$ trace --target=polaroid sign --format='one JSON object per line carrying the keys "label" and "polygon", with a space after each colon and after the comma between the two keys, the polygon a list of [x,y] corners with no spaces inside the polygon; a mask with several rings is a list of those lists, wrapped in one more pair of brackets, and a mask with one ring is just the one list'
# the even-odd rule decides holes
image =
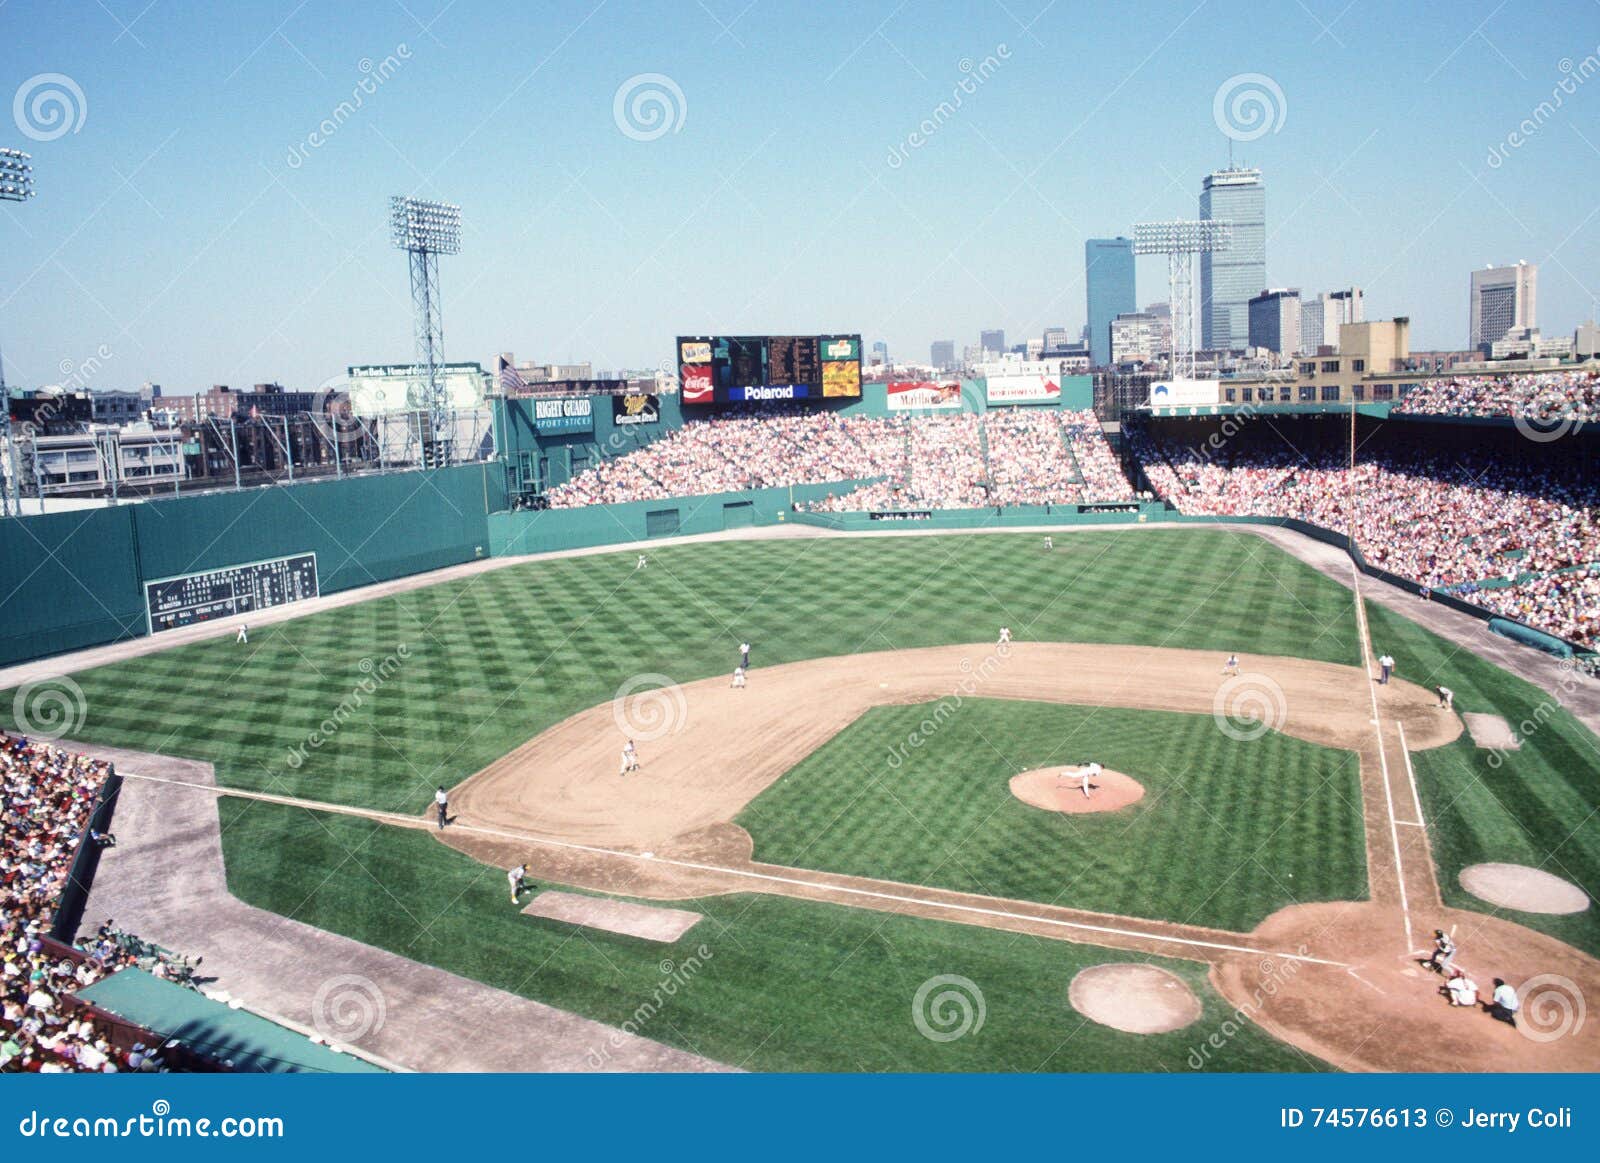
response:
{"label": "polaroid sign", "polygon": [[731,387],[726,395],[730,402],[752,402],[803,399],[812,398],[811,385],[800,384],[796,385]]}
{"label": "polaroid sign", "polygon": [[534,414],[535,424],[541,433],[591,432],[593,428],[592,401],[589,397],[551,398],[534,400]]}

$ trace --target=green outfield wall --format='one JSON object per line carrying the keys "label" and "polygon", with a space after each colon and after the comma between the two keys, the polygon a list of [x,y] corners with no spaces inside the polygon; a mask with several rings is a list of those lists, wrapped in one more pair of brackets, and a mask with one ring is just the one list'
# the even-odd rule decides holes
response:
{"label": "green outfield wall", "polygon": [[756,526],[766,526],[798,520],[793,505],[824,500],[828,495],[846,493],[867,481],[847,480],[833,483],[721,493],[709,495],[569,509],[492,513],[488,523],[492,556],[542,553],[650,540],[654,538],[710,534]]}
{"label": "green outfield wall", "polygon": [[316,553],[321,593],[346,590],[489,556],[488,514],[507,507],[502,470],[497,462],[442,469],[317,481],[0,520],[0,665],[144,635],[146,628],[143,582],[295,554]]}

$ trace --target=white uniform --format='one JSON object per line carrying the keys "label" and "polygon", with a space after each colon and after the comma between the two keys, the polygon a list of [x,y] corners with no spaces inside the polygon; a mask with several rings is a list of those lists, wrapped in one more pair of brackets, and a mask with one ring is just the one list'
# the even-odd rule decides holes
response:
{"label": "white uniform", "polygon": [[997,645],[1003,645],[1011,642],[1012,636],[1009,627],[1002,627],[999,634]]}
{"label": "white uniform", "polygon": [[625,774],[631,771],[635,771],[640,769],[635,747],[631,740],[624,745],[621,756],[621,774]]}
{"label": "white uniform", "polygon": [[236,642],[241,643],[248,644],[248,625],[241,625],[238,630],[236,636]]}
{"label": "white uniform", "polygon": [[731,686],[737,689],[744,689],[746,685],[746,675],[743,667],[736,667],[735,671],[733,672]]}
{"label": "white uniform", "polygon": [[1230,654],[1225,663],[1223,670],[1223,674],[1238,675],[1238,660],[1236,655]]}
{"label": "white uniform", "polygon": [[510,885],[511,901],[518,904],[519,894],[522,888],[526,870],[525,866],[520,864],[508,871],[507,878]]}
{"label": "white uniform", "polygon": [[637,557],[636,570],[641,570],[647,567],[647,555],[641,554]]}
{"label": "white uniform", "polygon": [[1089,798],[1091,785],[1099,777],[1103,770],[1102,764],[1095,762],[1091,762],[1085,767],[1082,781],[1085,798]]}

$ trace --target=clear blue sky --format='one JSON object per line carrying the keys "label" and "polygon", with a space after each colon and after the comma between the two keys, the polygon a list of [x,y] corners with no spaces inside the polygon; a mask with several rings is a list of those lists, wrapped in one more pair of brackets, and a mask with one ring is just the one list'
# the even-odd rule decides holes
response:
{"label": "clear blue sky", "polygon": [[[500,349],[542,360],[592,359],[599,368],[659,363],[678,333],[856,331],[920,360],[934,338],[974,343],[980,327],[1003,326],[1012,340],[1084,322],[1083,239],[1126,232],[1138,218],[1194,216],[1201,175],[1228,159],[1212,98],[1230,76],[1263,73],[1282,90],[1281,127],[1235,150],[1267,174],[1270,282],[1314,290],[1365,286],[1369,317],[1411,316],[1414,347],[1465,345],[1469,268],[1521,259],[1542,263],[1538,319],[1548,333],[1570,332],[1600,292],[1600,73],[1578,84],[1517,149],[1505,139],[1600,49],[1600,5],[1472,2],[1397,6],[1377,0],[1119,5],[1017,0],[919,4],[722,0],[628,4],[314,0],[220,5],[161,0],[9,0],[0,7],[0,141],[34,153],[38,198],[24,207],[0,203],[0,342],[10,383],[35,387],[93,359],[95,387],[161,382],[169,393],[267,380],[312,387],[354,362],[409,359],[412,349],[405,261],[385,237],[386,198],[397,191],[460,202],[467,222],[461,255],[443,260],[447,355],[487,361]],[[618,86],[645,72],[669,76],[684,95],[681,126],[649,142],[625,136],[612,117]],[[29,140],[14,122],[13,96],[43,73],[65,74],[83,93],[82,126],[52,141]],[[999,64],[924,141],[891,166],[890,154],[990,55]],[[399,64],[316,149],[310,136],[388,56]],[[1140,302],[1166,298],[1164,268],[1141,260]]]}

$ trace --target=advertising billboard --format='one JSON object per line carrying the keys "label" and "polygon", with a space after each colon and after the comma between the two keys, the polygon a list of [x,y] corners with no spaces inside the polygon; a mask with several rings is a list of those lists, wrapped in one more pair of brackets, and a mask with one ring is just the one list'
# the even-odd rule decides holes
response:
{"label": "advertising billboard", "polygon": [[534,400],[534,421],[540,433],[558,433],[589,432],[593,430],[592,400],[589,396],[572,397],[538,398]]}
{"label": "advertising billboard", "polygon": [[1057,377],[1042,375],[1003,375],[988,377],[985,382],[987,402],[992,405],[1036,404],[1059,404],[1062,392]]}
{"label": "advertising billboard", "polygon": [[892,381],[887,384],[887,406],[890,411],[925,410],[943,410],[952,411],[961,409],[961,392],[959,382],[907,381]]}
{"label": "advertising billboard", "polygon": [[1216,405],[1219,401],[1219,382],[1214,380],[1199,381],[1187,380],[1172,380],[1153,383],[1150,390],[1150,403],[1152,407],[1179,406],[1183,407]]}
{"label": "advertising billboard", "polygon": [[613,423],[618,426],[658,423],[660,419],[660,398],[654,394],[627,394],[613,396]]}

